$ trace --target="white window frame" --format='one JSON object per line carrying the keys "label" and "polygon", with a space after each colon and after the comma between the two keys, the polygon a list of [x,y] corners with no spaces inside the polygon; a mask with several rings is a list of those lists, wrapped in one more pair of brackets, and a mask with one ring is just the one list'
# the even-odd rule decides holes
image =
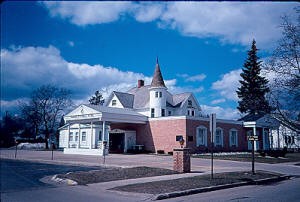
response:
{"label": "white window frame", "polygon": [[76,143],[79,139],[79,133],[77,132],[75,132],[75,141]]}
{"label": "white window frame", "polygon": [[[81,135],[81,140],[82,142],[86,142],[86,139],[87,135],[86,131],[83,131]],[[85,137],[85,139],[82,138]]]}
{"label": "white window frame", "polygon": [[[198,126],[196,129],[196,144],[197,148],[199,146],[207,146],[207,128],[204,126]],[[203,132],[202,136],[203,134],[202,142],[200,142],[200,135],[199,131],[200,129],[205,131]]]}
{"label": "white window frame", "polygon": [[155,97],[158,98],[158,91],[155,92]]}
{"label": "white window frame", "polygon": [[[219,127],[216,129],[216,132],[214,136],[214,144],[215,146],[219,146],[223,147],[223,129]],[[217,139],[217,131],[221,131],[220,137],[220,141],[222,142],[218,142],[216,141]]]}
{"label": "white window frame", "polygon": [[[230,147],[234,146],[238,147],[238,130],[234,128],[232,129],[230,129],[229,134],[229,143]],[[232,142],[232,136],[235,135],[235,142]],[[237,132],[235,134],[231,133],[233,132]]]}
{"label": "white window frame", "polygon": [[70,132],[69,135],[69,140],[70,142],[73,141],[73,132]]}

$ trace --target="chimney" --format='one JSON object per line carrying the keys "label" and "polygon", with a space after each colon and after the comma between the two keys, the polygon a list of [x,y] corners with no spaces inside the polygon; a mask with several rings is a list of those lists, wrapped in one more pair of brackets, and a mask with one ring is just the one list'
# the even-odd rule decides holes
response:
{"label": "chimney", "polygon": [[145,86],[144,85],[144,80],[138,80],[138,88]]}

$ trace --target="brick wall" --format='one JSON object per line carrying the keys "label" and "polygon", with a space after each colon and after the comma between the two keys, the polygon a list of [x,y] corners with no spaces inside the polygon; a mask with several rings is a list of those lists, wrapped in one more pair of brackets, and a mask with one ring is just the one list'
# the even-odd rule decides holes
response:
{"label": "brick wall", "polygon": [[[164,153],[172,152],[174,148],[180,148],[180,144],[176,140],[176,135],[182,135],[185,141],[185,146],[191,149],[191,153],[197,153],[206,152],[210,151],[210,141],[209,120],[200,120],[188,119],[184,118],[178,119],[167,119],[163,118],[154,120],[150,120],[147,124],[111,124],[111,129],[135,130],[136,132],[137,144],[145,145],[145,150],[153,152],[156,152],[163,149]],[[247,151],[248,146],[247,142],[246,131],[241,124],[228,123],[217,123],[217,127],[223,128],[223,147],[218,146],[214,148],[214,151]],[[201,125],[207,128],[207,147],[203,146],[196,147],[196,128]],[[229,131],[232,129],[236,129],[238,132],[238,147],[230,147],[229,142]],[[188,141],[188,136],[192,136],[192,141]]]}

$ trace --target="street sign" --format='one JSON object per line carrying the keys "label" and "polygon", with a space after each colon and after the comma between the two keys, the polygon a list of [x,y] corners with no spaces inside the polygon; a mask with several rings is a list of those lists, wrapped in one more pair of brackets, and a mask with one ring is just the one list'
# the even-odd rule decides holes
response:
{"label": "street sign", "polygon": [[258,141],[258,136],[247,136],[248,141]]}

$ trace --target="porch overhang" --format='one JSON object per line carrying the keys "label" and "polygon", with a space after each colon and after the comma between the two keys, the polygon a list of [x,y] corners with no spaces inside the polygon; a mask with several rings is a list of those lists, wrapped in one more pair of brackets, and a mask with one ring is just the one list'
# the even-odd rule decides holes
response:
{"label": "porch overhang", "polygon": [[[104,122],[102,121],[117,123],[129,123],[144,124],[148,121],[148,117],[144,115],[138,113],[132,110],[124,109],[120,108],[104,107],[99,107],[95,108],[91,108],[98,111],[94,111],[91,113],[86,113],[74,114],[70,113],[65,116],[64,118],[67,124],[68,123],[74,123],[78,122],[82,123],[97,122]],[[82,105],[78,108],[89,107],[90,106]]]}

